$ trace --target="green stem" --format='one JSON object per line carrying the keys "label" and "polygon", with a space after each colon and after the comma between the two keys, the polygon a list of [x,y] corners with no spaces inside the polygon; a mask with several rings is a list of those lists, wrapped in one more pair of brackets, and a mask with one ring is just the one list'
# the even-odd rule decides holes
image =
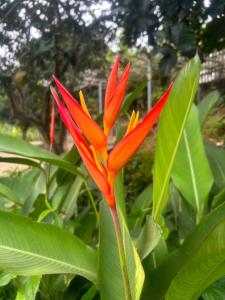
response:
{"label": "green stem", "polygon": [[118,215],[116,208],[110,208],[114,224],[115,228],[116,235],[119,251],[120,263],[121,263],[123,278],[124,279],[125,291],[126,300],[132,300],[130,286],[128,274],[125,252],[123,238],[121,228]]}
{"label": "green stem", "polygon": [[50,164],[48,164],[45,178],[46,189],[45,196],[45,202],[46,206],[48,209],[53,211],[53,209],[49,201],[49,186],[50,170]]}
{"label": "green stem", "polygon": [[84,181],[85,186],[89,196],[91,203],[92,206],[94,210],[96,216],[97,222],[96,226],[98,227],[99,225],[99,216],[96,205],[95,201],[90,190],[86,181]]}

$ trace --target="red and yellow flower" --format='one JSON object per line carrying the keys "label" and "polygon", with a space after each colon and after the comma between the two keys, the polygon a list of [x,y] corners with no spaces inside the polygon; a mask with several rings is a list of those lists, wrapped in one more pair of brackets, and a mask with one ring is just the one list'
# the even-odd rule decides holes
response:
{"label": "red and yellow flower", "polygon": [[172,83],[166,92],[140,123],[138,123],[139,113],[132,113],[126,134],[120,142],[108,154],[107,147],[107,143],[110,132],[114,125],[120,111],[125,93],[130,70],[130,64],[127,65],[118,80],[118,72],[120,56],[118,55],[116,59],[110,75],[109,76],[105,94],[104,109],[104,130],[92,119],[86,105],[84,97],[82,92],[79,93],[80,101],[80,105],[77,101],[59,81],[54,75],[53,78],[65,104],[62,103],[55,89],[51,88],[52,94],[57,104],[60,116],[65,125],[73,138],[78,151],[88,171],[105,198],[110,207],[115,207],[114,182],[115,177],[137,150],[146,138],[163,108],[168,98],[172,85]]}

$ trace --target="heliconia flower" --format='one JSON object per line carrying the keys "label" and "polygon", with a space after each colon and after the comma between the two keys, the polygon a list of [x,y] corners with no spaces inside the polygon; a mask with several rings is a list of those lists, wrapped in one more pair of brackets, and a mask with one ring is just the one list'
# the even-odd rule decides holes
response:
{"label": "heliconia flower", "polygon": [[107,149],[107,141],[109,133],[113,126],[119,113],[126,89],[130,67],[129,63],[117,82],[117,78],[120,56],[118,55],[116,59],[111,73],[109,77],[106,89],[104,111],[104,132],[99,126],[91,117],[86,104],[82,91],[79,92],[81,106],[54,76],[55,83],[66,105],[64,106],[59,97],[55,89],[51,88],[52,95],[57,104],[60,116],[72,137],[79,153],[88,171],[105,198],[110,207],[115,207],[114,182],[116,174],[121,170],[138,149],[148,135],[165,104],[172,88],[172,83],[166,92],[142,121],[138,125],[139,116],[139,112],[135,113],[133,110],[124,138],[116,145],[112,151],[108,154]]}
{"label": "heliconia flower", "polygon": [[54,103],[52,100],[51,112],[51,116],[50,129],[49,135],[50,147],[50,151],[52,148],[54,143],[54,139],[55,125],[55,108]]}
{"label": "heliconia flower", "polygon": [[105,99],[107,100],[107,104],[105,104],[104,115],[104,132],[107,138],[109,134],[113,126],[120,111],[121,106],[122,104],[126,89],[128,79],[130,70],[130,64],[127,65],[118,82],[115,87],[115,84],[117,77],[119,59],[119,55],[116,60],[115,64],[109,78],[107,86],[107,91],[108,97]]}
{"label": "heliconia flower", "polygon": [[73,97],[65,88],[54,75],[53,78],[62,96],[63,100],[64,100],[69,111],[74,120],[85,136],[89,141],[99,152],[104,153],[106,152],[106,139],[105,135],[103,131],[98,125],[84,110]]}
{"label": "heliconia flower", "polygon": [[114,196],[111,192],[111,188],[110,187],[105,173],[101,169],[98,164],[102,164],[99,160],[97,165],[95,155],[86,141],[82,135],[79,129],[74,122],[71,117],[65,106],[61,102],[55,90],[51,86],[51,91],[54,98],[57,104],[59,112],[61,118],[74,140],[76,146],[81,157],[88,171],[94,180],[100,190],[106,199],[110,206],[114,206],[115,202]]}
{"label": "heliconia flower", "polygon": [[129,128],[130,124],[128,126],[128,132],[124,138],[116,145],[109,155],[108,160],[108,168],[110,172],[118,173],[137,150],[143,142],[150,131],[156,120],[163,108],[172,87],[172,83],[166,92],[156,104],[152,109],[145,117],[139,125],[135,124],[138,121],[134,120],[133,122],[131,115],[130,123],[135,123],[134,124],[133,128],[130,131]]}
{"label": "heliconia flower", "polygon": [[114,65],[110,74],[108,78],[108,80],[105,93],[104,106],[104,110],[106,113],[106,110],[115,92],[117,84],[117,80],[118,70],[119,66],[120,54],[118,54],[115,61]]}

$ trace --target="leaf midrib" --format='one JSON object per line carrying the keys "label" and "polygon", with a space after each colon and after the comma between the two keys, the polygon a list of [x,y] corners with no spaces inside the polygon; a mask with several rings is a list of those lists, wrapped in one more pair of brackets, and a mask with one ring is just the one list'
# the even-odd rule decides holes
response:
{"label": "leaf midrib", "polygon": [[185,145],[186,150],[189,163],[190,170],[191,174],[191,180],[193,185],[193,189],[195,197],[196,207],[196,208],[199,213],[200,207],[200,203],[199,198],[198,191],[195,178],[196,178],[195,174],[194,167],[191,155],[191,153],[187,137],[186,131],[184,128],[183,134]]}
{"label": "leaf midrib", "polygon": [[85,275],[89,274],[89,278],[95,281],[95,278],[94,273],[88,271],[81,268],[75,267],[75,266],[70,264],[63,261],[62,261],[35,253],[32,252],[19,249],[10,247],[8,246],[0,245],[0,252],[1,250],[1,249],[8,250],[12,252],[19,253],[29,256],[39,258],[39,259],[55,263],[62,266],[69,267],[70,269],[74,269],[74,274],[77,274],[78,272],[81,274],[85,274]]}

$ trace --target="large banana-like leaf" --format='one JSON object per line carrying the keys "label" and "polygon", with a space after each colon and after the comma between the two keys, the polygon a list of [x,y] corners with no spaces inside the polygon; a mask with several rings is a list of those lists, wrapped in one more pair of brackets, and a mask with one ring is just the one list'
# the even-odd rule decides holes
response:
{"label": "large banana-like leaf", "polygon": [[150,279],[146,284],[142,299],[146,299],[159,300],[166,296],[165,300],[197,300],[206,287],[219,278],[225,275],[225,205],[224,203],[209,214],[202,221],[186,239],[181,247],[173,254],[151,274]]}
{"label": "large banana-like leaf", "polygon": [[141,258],[142,259],[143,259],[148,256],[157,245],[159,243],[161,236],[161,228],[158,224],[154,222],[152,216],[148,216],[145,223],[140,232],[138,236],[135,240],[135,245]]}
{"label": "large banana-like leaf", "polygon": [[0,195],[4,196],[6,198],[11,201],[20,206],[22,205],[22,202],[17,195],[17,194],[14,193],[8,186],[1,183],[0,184]]}
{"label": "large banana-like leaf", "polygon": [[10,153],[11,154],[15,154],[23,157],[35,159],[49,163],[50,163],[59,167],[74,174],[79,174],[79,175],[84,177],[81,171],[77,169],[74,165],[70,163],[61,157],[53,153],[30,144],[27,142],[21,139],[1,134],[0,135],[0,152]]}
{"label": "large banana-like leaf", "polygon": [[120,263],[120,253],[115,232],[112,216],[108,207],[105,203],[101,203],[100,212],[100,237],[99,260],[99,270],[98,281],[101,297],[102,300],[139,300],[144,280],[144,274],[138,254],[130,237],[122,213],[120,213],[120,221],[122,228],[122,232],[125,249],[126,262],[128,271],[130,296],[126,292],[126,284],[124,280],[123,273],[124,266]]}
{"label": "large banana-like leaf", "polygon": [[202,127],[203,127],[205,122],[213,107],[218,103],[220,95],[219,94],[217,90],[215,90],[206,95],[199,104],[198,106],[199,112],[199,118],[201,126]]}
{"label": "large banana-like leaf", "polygon": [[213,179],[211,171],[205,151],[202,139],[200,128],[199,117],[197,108],[193,105],[187,120],[186,124],[177,152],[172,171],[172,177],[174,182],[176,186],[180,191],[184,197],[191,205],[195,210],[200,217],[203,211],[204,205],[208,195],[213,183]]}
{"label": "large banana-like leaf", "polygon": [[156,220],[159,217],[166,204],[168,197],[168,187],[173,164],[186,121],[190,109],[195,96],[199,80],[200,66],[200,61],[197,55],[186,64],[178,76],[175,82],[167,102],[160,117],[159,129],[158,130],[156,151],[155,155],[153,189],[153,215]]}
{"label": "large banana-like leaf", "polygon": [[149,185],[138,195],[134,202],[130,212],[128,221],[129,227],[133,230],[139,228],[141,228],[142,225],[146,215],[150,210],[150,206],[152,202],[152,185]]}
{"label": "large banana-like leaf", "polygon": [[0,268],[19,275],[23,275],[27,276],[47,274],[66,273],[78,274],[85,277],[94,283],[96,281],[97,263],[97,256],[95,251],[79,239],[78,238],[55,226],[48,224],[36,223],[27,218],[6,212],[0,212]]}
{"label": "large banana-like leaf", "polygon": [[225,150],[221,147],[217,147],[216,145],[207,143],[205,146],[206,152],[208,156],[209,161],[212,171],[214,177],[215,185],[219,191],[225,188]]}
{"label": "large banana-like leaf", "polygon": [[19,287],[18,285],[17,295],[15,300],[34,300],[36,299],[36,295],[40,284],[41,276],[34,276],[30,277],[21,277],[19,281]]}

